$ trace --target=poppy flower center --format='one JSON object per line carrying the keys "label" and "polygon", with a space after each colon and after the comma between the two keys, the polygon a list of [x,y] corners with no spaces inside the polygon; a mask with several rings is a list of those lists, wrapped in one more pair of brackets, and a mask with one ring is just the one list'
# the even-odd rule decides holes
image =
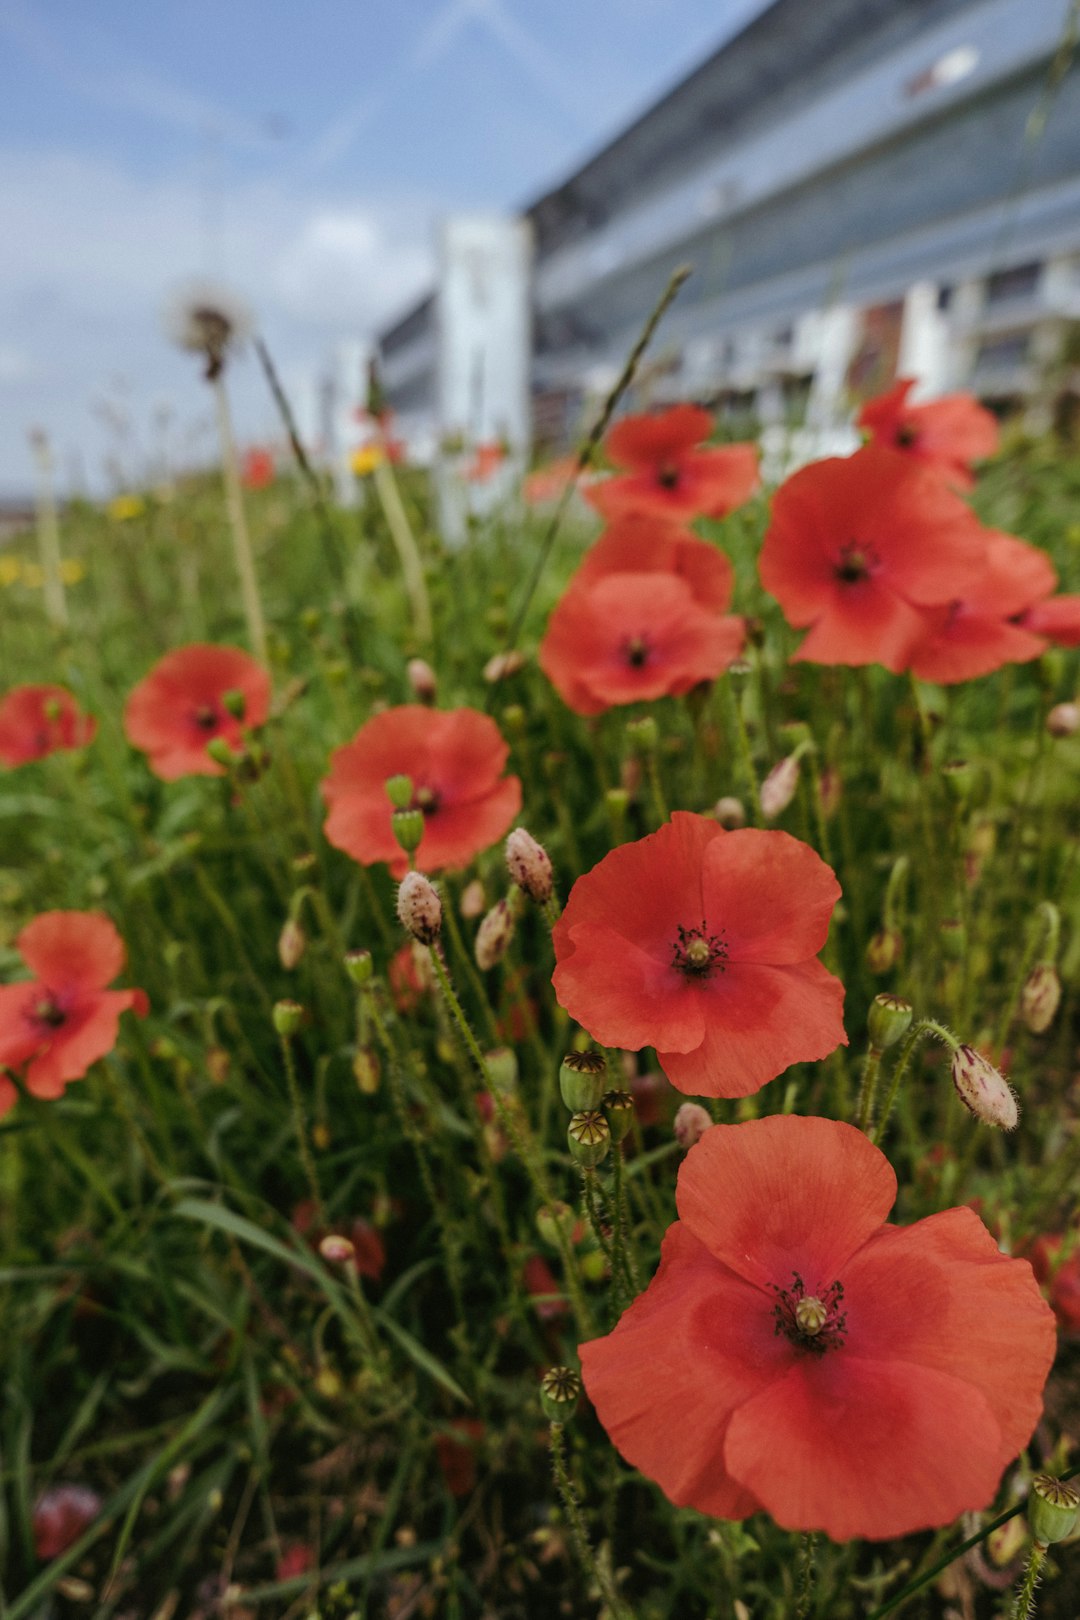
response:
{"label": "poppy flower center", "polygon": [[32,1016],[35,1022],[50,1030],[57,1029],[65,1023],[65,1014],[55,999],[47,995],[33,1005]]}
{"label": "poppy flower center", "polygon": [[678,486],[680,475],[679,468],[671,462],[660,465],[657,472],[657,480],[664,489],[672,490]]}
{"label": "poppy flower center", "polygon": [[777,1299],[774,1308],[775,1336],[783,1335],[794,1345],[815,1355],[822,1356],[830,1350],[842,1348],[846,1335],[846,1314],[839,1309],[844,1296],[843,1285],[838,1281],[811,1294],[798,1273],[792,1273],[792,1285],[788,1290],[772,1284]]}
{"label": "poppy flower center", "polygon": [[919,436],[917,428],[913,424],[903,423],[896,428],[895,441],[898,446],[905,448],[911,448],[917,441]]}
{"label": "poppy flower center", "polygon": [[636,636],[627,640],[624,646],[624,653],[628,663],[634,668],[642,668],[648,660],[650,651],[644,636]]}
{"label": "poppy flower center", "polygon": [[195,724],[200,730],[208,732],[214,730],[218,723],[218,717],[214,708],[209,705],[203,705],[196,709],[194,716]]}
{"label": "poppy flower center", "polygon": [[842,546],[839,559],[834,571],[837,579],[843,584],[855,584],[869,577],[878,560],[872,548],[860,545],[854,540]]}
{"label": "poppy flower center", "polygon": [[672,946],[673,955],[672,966],[689,978],[704,979],[709,977],[716,967],[723,973],[727,954],[727,947],[722,931],[718,934],[709,934],[704,920],[700,927],[688,929],[679,926],[677,939]]}
{"label": "poppy flower center", "polygon": [[432,815],[439,807],[439,796],[435,790],[427,786],[421,786],[414,791],[411,808],[421,810],[425,816]]}

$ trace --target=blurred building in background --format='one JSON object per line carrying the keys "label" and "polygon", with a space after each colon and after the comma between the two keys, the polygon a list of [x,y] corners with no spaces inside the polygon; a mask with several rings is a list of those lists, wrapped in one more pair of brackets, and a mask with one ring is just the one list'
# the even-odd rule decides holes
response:
{"label": "blurred building in background", "polygon": [[[534,242],[532,426],[540,445],[561,443],[576,429],[585,403],[607,390],[673,268],[686,261],[695,267],[654,345],[638,396],[655,401],[689,396],[713,405],[736,424],[749,417],[778,432],[797,421],[815,436],[815,450],[846,433],[853,402],[888,385],[897,373],[918,376],[924,396],[963,386],[1004,407],[1061,392],[1080,313],[1080,67],[1072,48],[1070,0],[775,0],[758,18],[523,215]],[[450,425],[439,413],[439,289],[378,335],[383,387],[411,438],[430,442]]]}

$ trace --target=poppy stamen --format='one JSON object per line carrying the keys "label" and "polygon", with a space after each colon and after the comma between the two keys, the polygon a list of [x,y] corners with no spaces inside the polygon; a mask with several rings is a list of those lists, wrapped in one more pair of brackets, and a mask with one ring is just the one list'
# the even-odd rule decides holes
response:
{"label": "poppy stamen", "polygon": [[675,464],[668,463],[660,466],[657,471],[657,480],[663,489],[672,490],[678,486],[680,475],[679,469]]}
{"label": "poppy stamen", "polygon": [[709,934],[704,920],[699,928],[686,929],[680,925],[678,929],[678,939],[672,945],[673,955],[672,966],[689,977],[706,978],[718,964],[722,973],[727,955],[727,946],[722,931],[718,934]]}
{"label": "poppy stamen", "polygon": [[196,710],[194,718],[196,724],[201,730],[209,732],[217,727],[218,719],[215,709],[210,705],[202,705]]}
{"label": "poppy stamen", "polygon": [[439,808],[439,796],[435,790],[427,786],[421,786],[415,790],[412,801],[411,808],[421,810],[425,817],[432,814]]}
{"label": "poppy stamen", "polygon": [[649,654],[649,647],[644,637],[636,636],[625,642],[625,653],[628,663],[634,668],[642,668],[648,660]]}
{"label": "poppy stamen", "polygon": [[835,569],[835,577],[844,584],[855,584],[869,577],[878,560],[872,548],[860,546],[855,540],[842,545],[839,561]]}
{"label": "poppy stamen", "polygon": [[813,1294],[809,1293],[801,1276],[794,1271],[791,1289],[782,1289],[772,1284],[778,1300],[774,1308],[774,1336],[782,1334],[798,1347],[820,1356],[832,1349],[842,1348],[846,1334],[846,1314],[839,1309],[844,1293],[843,1285],[837,1281]]}
{"label": "poppy stamen", "polygon": [[46,996],[34,1005],[32,1015],[35,1022],[51,1030],[59,1028],[64,1024],[66,1015],[62,1009],[52,997]]}

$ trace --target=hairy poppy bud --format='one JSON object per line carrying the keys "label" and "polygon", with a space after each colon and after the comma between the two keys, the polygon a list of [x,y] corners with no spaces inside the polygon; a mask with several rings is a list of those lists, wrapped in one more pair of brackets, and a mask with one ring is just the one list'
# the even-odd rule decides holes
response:
{"label": "hairy poppy bud", "polygon": [[365,1095],[374,1095],[379,1089],[381,1071],[378,1056],[370,1047],[364,1046],[358,1048],[354,1056],[352,1065],[354,1077],[361,1093]]}
{"label": "hairy poppy bud", "polygon": [[391,818],[394,836],[400,847],[408,854],[414,853],[422,841],[425,823],[423,812],[418,808],[393,810]]}
{"label": "hairy poppy bud", "polygon": [[322,1258],[331,1263],[343,1264],[352,1260],[355,1255],[355,1247],[348,1237],[331,1232],[319,1242],[319,1252]]}
{"label": "hairy poppy bud", "polygon": [[395,774],[385,780],[385,790],[392,807],[397,810],[403,810],[408,808],[411,802],[413,794],[413,782],[407,774]]}
{"label": "hairy poppy bud", "polygon": [[610,1130],[612,1141],[617,1145],[622,1142],[632,1127],[635,1112],[633,1098],[629,1092],[621,1089],[615,1089],[605,1092],[602,1101],[602,1108]]}
{"label": "hairy poppy bud", "polygon": [[463,918],[470,921],[479,917],[485,912],[486,901],[483,883],[477,879],[471,881],[463,890],[460,898],[459,909]]}
{"label": "hairy poppy bud", "polygon": [[746,826],[746,809],[740,800],[732,796],[726,796],[719,799],[715,805],[713,814],[718,823],[727,830],[737,830]]}
{"label": "hairy poppy bud", "polygon": [[224,736],[215,736],[206,742],[206,753],[215,763],[229,769],[235,767],[242,755],[235,753]]}
{"label": "hairy poppy bud", "polygon": [[553,870],[551,860],[544,848],[523,828],[517,828],[510,833],[506,841],[505,852],[507,868],[514,883],[537,904],[544,904],[551,898],[553,887]]}
{"label": "hairy poppy bud", "polygon": [[435,674],[430,665],[424,659],[414,658],[407,661],[406,674],[411,688],[418,701],[429,705],[435,702],[437,694],[437,682]]}
{"label": "hairy poppy bud", "polygon": [[572,1368],[560,1366],[551,1368],[545,1373],[541,1381],[540,1394],[542,1409],[549,1422],[561,1425],[574,1415],[581,1392],[581,1378]]}
{"label": "hairy poppy bud", "polygon": [[886,928],[878,931],[871,938],[866,947],[865,956],[867,966],[870,972],[876,975],[882,975],[888,972],[901,960],[903,952],[903,939],[898,930]]}
{"label": "hairy poppy bud", "polygon": [[236,689],[230,689],[223,693],[221,699],[222,706],[230,716],[240,722],[244,721],[246,710],[246,699],[243,691]]}
{"label": "hairy poppy bud", "polygon": [[1028,1503],[1028,1520],[1034,1540],[1044,1546],[1062,1541],[1071,1535],[1080,1519],[1080,1493],[1072,1484],[1041,1473],[1033,1478]]}
{"label": "hairy poppy bud", "polygon": [[275,1029],[280,1036],[286,1039],[298,1033],[304,1014],[304,1008],[297,1002],[290,1000],[281,1000],[274,1004],[272,1011],[272,1018]]}
{"label": "hairy poppy bud", "polygon": [[570,1052],[565,1057],[559,1070],[559,1084],[564,1104],[573,1114],[598,1109],[608,1087],[606,1059],[602,1051],[591,1050],[584,1052]]}
{"label": "hairy poppy bud", "polygon": [[304,954],[307,943],[306,935],[300,923],[292,918],[288,918],[282,928],[278,941],[278,954],[282,967],[287,971],[293,971],[298,965]]}
{"label": "hairy poppy bud", "polygon": [[1020,1005],[1023,1019],[1031,1033],[1042,1034],[1049,1028],[1055,1017],[1061,998],[1061,983],[1056,967],[1051,962],[1040,962],[1033,967],[1022,988]]}
{"label": "hairy poppy bud", "polygon": [[888,993],[883,993],[876,996],[871,1003],[868,1014],[868,1031],[871,1045],[881,1052],[894,1045],[905,1036],[913,1020],[913,1007],[908,1001]]}
{"label": "hairy poppy bud", "polygon": [[960,1045],[955,1052],[952,1061],[952,1081],[960,1099],[972,1115],[985,1123],[1007,1131],[1013,1130],[1018,1123],[1019,1111],[1015,1095],[1000,1071],[970,1046]]}
{"label": "hairy poppy bud", "polygon": [[366,985],[372,978],[374,967],[371,951],[366,950],[355,950],[347,953],[343,959],[346,971],[353,983],[359,987]]}
{"label": "hairy poppy bud", "polygon": [[506,900],[499,900],[483,919],[477,932],[474,947],[475,958],[480,971],[488,971],[501,961],[510,945],[514,932],[514,919]]}
{"label": "hairy poppy bud", "polygon": [[773,819],[781,814],[791,802],[797,790],[800,772],[798,756],[793,754],[780,761],[772,767],[761,784],[760,799],[762,814],[768,819]]}
{"label": "hairy poppy bud", "polygon": [[570,1153],[584,1169],[593,1169],[601,1163],[610,1150],[612,1137],[608,1122],[602,1113],[597,1110],[587,1110],[574,1113],[568,1127],[568,1144]]}
{"label": "hairy poppy bud", "polygon": [[695,1145],[714,1122],[703,1105],[691,1102],[680,1105],[673,1122],[673,1132],[678,1145],[685,1150]]}
{"label": "hairy poppy bud", "polygon": [[483,669],[483,678],[491,685],[519,673],[527,661],[524,653],[516,649],[497,653],[487,660]]}
{"label": "hairy poppy bud", "polygon": [[1070,701],[1057,704],[1049,712],[1046,719],[1046,728],[1051,736],[1060,738],[1074,735],[1080,728],[1080,704]]}
{"label": "hairy poppy bud", "polygon": [[442,907],[438,892],[430,881],[420,873],[414,871],[406,874],[398,890],[397,911],[399,919],[406,931],[422,944],[431,946],[440,936],[442,924]]}

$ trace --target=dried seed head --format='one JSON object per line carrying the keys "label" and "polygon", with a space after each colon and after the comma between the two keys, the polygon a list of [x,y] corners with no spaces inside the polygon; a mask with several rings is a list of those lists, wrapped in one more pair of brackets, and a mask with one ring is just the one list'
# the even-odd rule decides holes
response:
{"label": "dried seed head", "polygon": [[798,755],[790,755],[773,766],[761,784],[760,797],[762,814],[768,819],[773,819],[781,814],[791,802],[797,790],[800,772]]}
{"label": "dried seed head", "polygon": [[480,971],[489,971],[505,956],[514,935],[514,918],[507,901],[503,899],[498,901],[488,912],[482,921],[477,932],[474,947],[475,958]]}
{"label": "dried seed head", "polygon": [[737,830],[746,826],[746,809],[738,798],[731,796],[726,796],[719,799],[715,805],[713,814],[718,823],[727,830]]}
{"label": "dried seed head", "polygon": [[1062,989],[1059,974],[1053,963],[1041,962],[1033,967],[1024,984],[1021,994],[1021,1013],[1026,1026],[1032,1033],[1043,1034],[1053,1022],[1061,999]]}
{"label": "dried seed head", "polygon": [[690,1101],[681,1105],[676,1113],[673,1125],[674,1136],[679,1146],[685,1151],[695,1145],[712,1125],[712,1118],[702,1105]]}
{"label": "dried seed head", "polygon": [[550,858],[544,848],[523,828],[517,828],[510,833],[506,841],[505,852],[507,868],[514,883],[537,904],[544,904],[550,899],[553,891],[553,868]]}
{"label": "dried seed head", "polygon": [[1015,1129],[1018,1122],[1019,1112],[1016,1096],[1000,1071],[972,1047],[961,1044],[953,1054],[951,1074],[954,1086],[961,1101],[973,1116],[990,1125],[1008,1131]]}
{"label": "dried seed head", "polygon": [[439,939],[442,925],[442,909],[440,897],[434,886],[423,874],[414,871],[406,874],[398,890],[397,911],[399,919],[405,929],[421,944],[431,946]]}
{"label": "dried seed head", "polygon": [[408,681],[413,693],[420,702],[430,705],[436,701],[437,691],[437,679],[430,665],[424,659],[414,658],[407,661],[406,672]]}

